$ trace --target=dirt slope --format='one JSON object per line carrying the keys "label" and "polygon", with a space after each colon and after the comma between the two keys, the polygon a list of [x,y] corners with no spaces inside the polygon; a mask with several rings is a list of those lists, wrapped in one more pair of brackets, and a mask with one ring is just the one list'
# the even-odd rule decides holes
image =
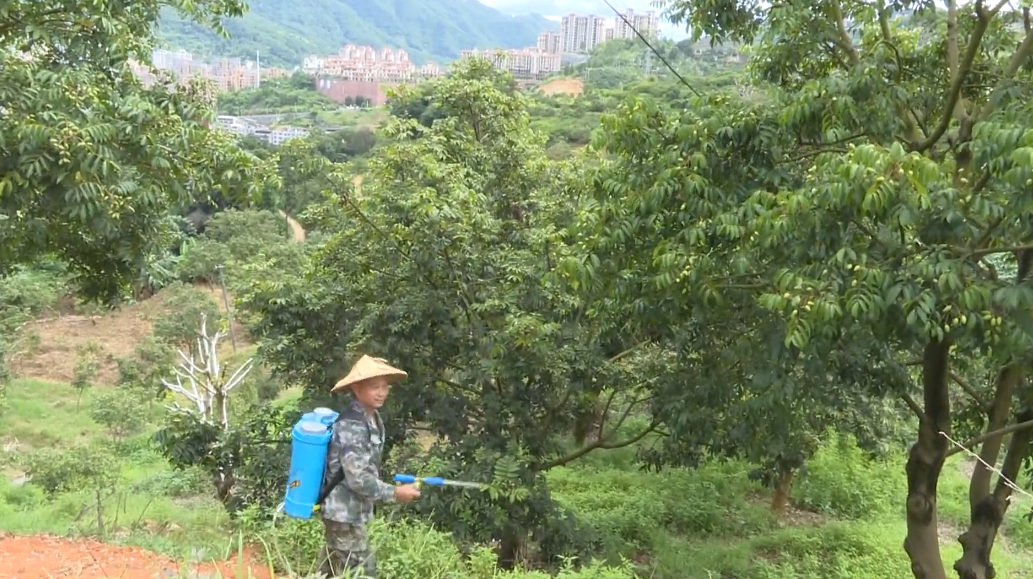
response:
{"label": "dirt slope", "polygon": [[168,578],[217,579],[269,579],[274,576],[267,567],[258,563],[259,558],[252,552],[246,552],[228,561],[204,564],[183,565],[169,558],[136,547],[108,545],[92,540],[73,540],[49,536],[20,537],[0,534],[0,579],[56,579],[60,578],[91,579],[164,579]]}
{"label": "dirt slope", "polygon": [[565,94],[575,96],[583,95],[584,89],[584,83],[579,79],[556,79],[540,86],[539,90],[547,96],[552,96],[560,94]]}
{"label": "dirt slope", "polygon": [[[98,380],[100,384],[115,385],[118,376],[115,358],[132,355],[136,347],[152,330],[154,322],[159,316],[167,312],[159,292],[155,297],[96,316],[69,315],[33,321],[25,330],[39,337],[38,345],[12,360],[11,366],[17,376],[27,378],[70,383],[73,377],[78,348],[92,342],[99,346],[103,354]],[[197,287],[211,294],[221,311],[226,311],[220,289],[202,284]],[[242,327],[234,324],[239,347],[246,347],[245,334]]]}

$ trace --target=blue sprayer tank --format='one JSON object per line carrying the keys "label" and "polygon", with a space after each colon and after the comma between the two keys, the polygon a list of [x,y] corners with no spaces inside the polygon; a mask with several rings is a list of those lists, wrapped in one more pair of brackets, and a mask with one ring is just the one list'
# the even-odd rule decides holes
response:
{"label": "blue sprayer tank", "polygon": [[327,408],[318,408],[311,412],[305,413],[292,429],[292,445],[287,487],[284,502],[284,512],[289,516],[302,519],[311,518],[322,486],[328,448],[332,433],[332,427],[339,414]]}

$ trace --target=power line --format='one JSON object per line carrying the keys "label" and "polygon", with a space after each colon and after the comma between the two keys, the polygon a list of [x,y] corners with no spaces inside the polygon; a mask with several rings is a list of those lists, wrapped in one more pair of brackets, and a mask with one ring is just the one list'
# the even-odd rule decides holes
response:
{"label": "power line", "polygon": [[702,94],[688,83],[688,82],[652,45],[645,36],[641,34],[639,30],[607,0],[602,0],[636,35],[649,49],[678,79],[687,88],[696,96],[702,98]]}

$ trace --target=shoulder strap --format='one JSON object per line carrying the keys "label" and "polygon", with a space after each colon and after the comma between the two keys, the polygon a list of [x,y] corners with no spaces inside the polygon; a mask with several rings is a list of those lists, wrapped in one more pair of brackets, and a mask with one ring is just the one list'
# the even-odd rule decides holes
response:
{"label": "shoulder strap", "polygon": [[[321,505],[333,490],[343,482],[344,478],[343,464],[322,487],[316,501],[315,505]],[[370,442],[372,441],[372,434],[368,420],[364,420],[368,437]],[[334,429],[344,419],[340,415],[333,425]],[[329,448],[328,453],[329,456]]]}

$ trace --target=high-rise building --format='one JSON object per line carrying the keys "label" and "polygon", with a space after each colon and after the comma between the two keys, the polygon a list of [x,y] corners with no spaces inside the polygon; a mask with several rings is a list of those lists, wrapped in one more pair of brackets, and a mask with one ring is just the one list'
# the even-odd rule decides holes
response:
{"label": "high-rise building", "polygon": [[510,72],[516,80],[527,81],[539,81],[560,71],[562,66],[561,57],[558,53],[548,53],[535,48],[525,49],[493,50],[465,50],[460,53],[463,58],[478,57],[488,59],[498,69]]}
{"label": "high-rise building", "polygon": [[622,19],[620,16],[616,17],[613,38],[630,39],[639,38],[635,31],[647,38],[653,38],[658,35],[659,27],[659,19],[655,11],[648,11],[643,14],[636,14],[633,9],[628,8],[625,12]]}
{"label": "high-rise building", "polygon": [[563,52],[563,38],[560,32],[550,31],[539,33],[537,47],[539,51],[550,54],[559,54]]}
{"label": "high-rise building", "polygon": [[605,41],[606,33],[606,19],[593,15],[580,15],[570,14],[562,18],[561,26],[562,44],[562,53],[589,53],[598,45]]}

